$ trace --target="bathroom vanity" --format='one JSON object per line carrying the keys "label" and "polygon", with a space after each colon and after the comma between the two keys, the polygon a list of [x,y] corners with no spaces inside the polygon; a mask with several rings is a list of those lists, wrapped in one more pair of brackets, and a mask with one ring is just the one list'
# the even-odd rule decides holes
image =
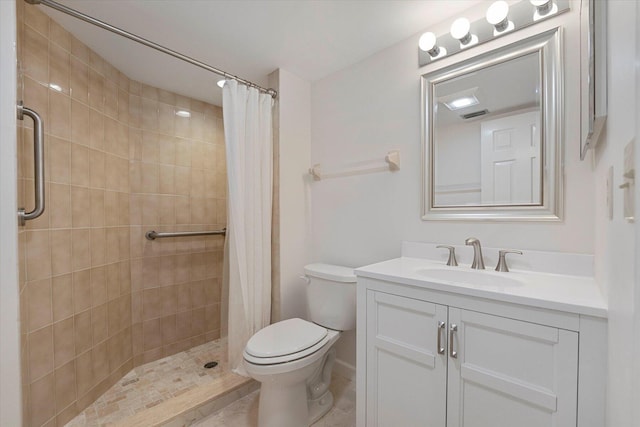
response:
{"label": "bathroom vanity", "polygon": [[[492,260],[487,261],[487,270],[473,270],[468,267],[468,255],[459,267],[447,267],[440,253],[430,249],[436,245],[404,243],[403,257],[358,269],[357,350],[357,426],[362,427],[385,426],[466,427],[530,427],[557,426],[600,427],[604,425],[606,362],[606,304],[593,278],[569,273],[585,272],[580,264],[589,264],[588,256],[536,253],[525,254],[520,266],[551,263],[553,273],[525,271],[516,267],[506,274],[493,271]],[[488,255],[496,250],[486,249]]]}

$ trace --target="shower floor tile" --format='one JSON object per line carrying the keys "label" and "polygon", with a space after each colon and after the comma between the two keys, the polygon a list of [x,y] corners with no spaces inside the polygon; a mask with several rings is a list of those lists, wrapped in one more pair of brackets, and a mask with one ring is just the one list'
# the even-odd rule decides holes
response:
{"label": "shower floor tile", "polygon": [[[355,383],[341,376],[333,373],[330,388],[334,396],[334,404],[330,411],[310,427],[352,427],[356,426],[355,412],[356,396]],[[192,426],[197,427],[257,427],[259,390],[249,394],[205,418],[198,421]]]}
{"label": "shower floor tile", "polygon": [[[148,409],[195,388],[215,381],[223,376],[227,369],[226,339],[220,339],[193,348],[188,350],[135,368],[120,380],[95,402],[67,424],[67,427],[101,426],[108,425],[121,421],[137,413]],[[202,366],[209,361],[218,361],[216,368],[206,369]]]}

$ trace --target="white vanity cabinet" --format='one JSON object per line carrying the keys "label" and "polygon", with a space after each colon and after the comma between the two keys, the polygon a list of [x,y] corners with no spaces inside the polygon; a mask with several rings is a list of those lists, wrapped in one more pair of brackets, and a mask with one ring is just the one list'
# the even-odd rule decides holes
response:
{"label": "white vanity cabinet", "polygon": [[574,313],[527,306],[450,292],[425,288],[408,281],[396,283],[358,275],[357,374],[357,427],[587,427],[604,427],[604,390],[606,366],[606,320]]}

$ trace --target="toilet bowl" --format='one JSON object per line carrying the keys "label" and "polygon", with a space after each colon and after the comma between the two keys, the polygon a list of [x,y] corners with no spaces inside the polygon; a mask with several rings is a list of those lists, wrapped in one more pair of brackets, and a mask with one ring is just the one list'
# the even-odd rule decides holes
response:
{"label": "toilet bowl", "polygon": [[333,406],[333,397],[329,388],[336,352],[334,346],[340,336],[340,331],[355,329],[355,276],[351,268],[322,264],[312,264],[305,267],[305,272],[308,283],[307,292],[307,301],[312,322],[297,318],[284,320],[268,326],[254,334],[247,344],[243,353],[246,372],[261,383],[258,423],[258,427],[299,427],[308,426],[324,415]]}

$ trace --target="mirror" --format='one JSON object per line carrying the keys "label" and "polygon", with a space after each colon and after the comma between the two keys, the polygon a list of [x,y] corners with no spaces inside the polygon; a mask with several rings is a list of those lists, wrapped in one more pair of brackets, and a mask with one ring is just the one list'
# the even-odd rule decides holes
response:
{"label": "mirror", "polygon": [[560,220],[562,205],[562,135],[560,127],[560,117],[562,109],[561,74],[561,28],[542,34],[422,76],[423,109],[424,187],[423,219],[542,220]]}

